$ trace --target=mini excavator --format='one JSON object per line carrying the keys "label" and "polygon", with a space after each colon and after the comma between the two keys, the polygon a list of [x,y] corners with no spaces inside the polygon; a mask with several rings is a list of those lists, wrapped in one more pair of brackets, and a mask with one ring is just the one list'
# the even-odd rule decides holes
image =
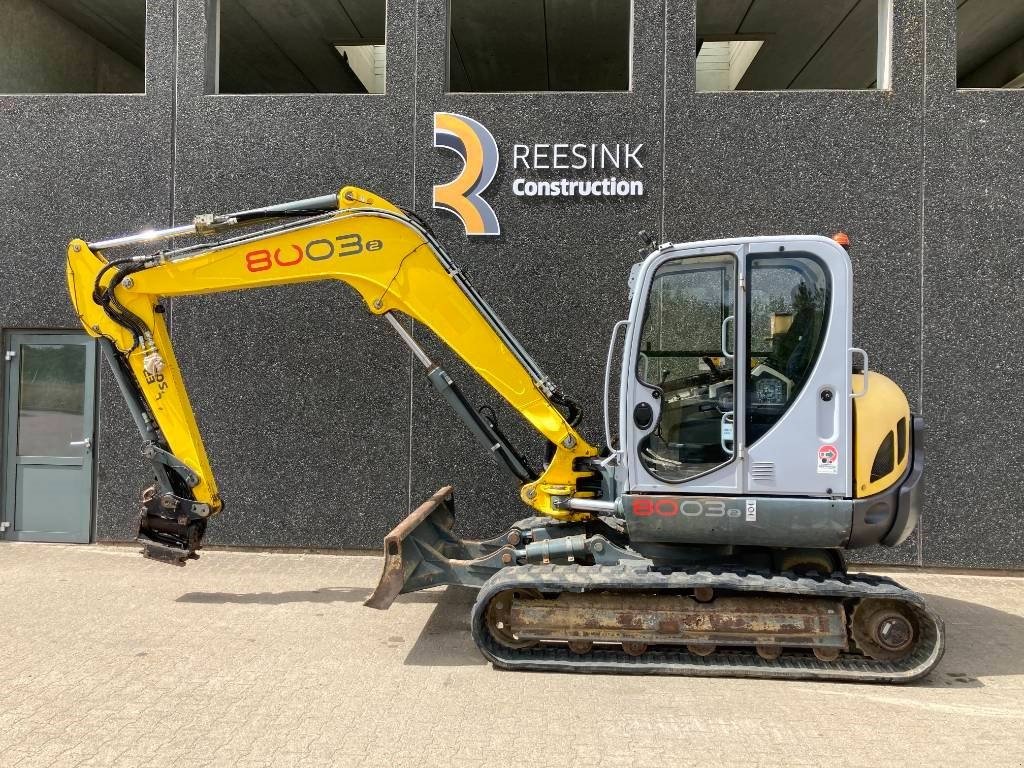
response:
{"label": "mini excavator", "polygon": [[[927,675],[944,653],[944,625],[918,594],[885,577],[847,573],[845,550],[902,543],[917,525],[922,490],[923,424],[895,382],[871,369],[866,352],[852,347],[852,275],[849,254],[836,240],[817,236],[770,236],[658,245],[631,271],[629,316],[613,325],[604,374],[604,445],[591,445],[579,431],[580,407],[540,369],[417,215],[360,188],[346,187],[336,194],[234,213],[197,215],[191,224],[94,242],[77,239],[69,245],[67,275],[71,298],[85,330],[97,338],[139,431],[156,480],[143,491],[138,540],[147,556],[179,565],[197,557],[209,519],[222,512],[222,503],[172,346],[164,312],[164,299],[322,280],[340,280],[356,290],[372,315],[381,316],[423,365],[427,378],[495,462],[512,477],[531,515],[489,541],[462,540],[454,534],[453,489],[444,486],[386,536],[383,574],[367,605],[384,610],[401,594],[446,584],[478,589],[469,624],[479,649],[494,665],[507,669],[906,682]],[[514,447],[488,407],[476,408],[409,333],[403,317],[425,325],[545,438],[547,450],[540,461]],[[609,413],[616,376],[619,413]]]}

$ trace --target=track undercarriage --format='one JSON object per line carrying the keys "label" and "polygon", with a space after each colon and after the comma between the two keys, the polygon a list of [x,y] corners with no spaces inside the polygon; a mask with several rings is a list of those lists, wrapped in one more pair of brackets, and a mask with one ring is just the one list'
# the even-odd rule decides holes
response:
{"label": "track undercarriage", "polygon": [[450,535],[455,520],[447,487],[415,511],[387,537],[384,575],[368,606],[386,608],[398,594],[441,584],[459,584],[480,588],[471,619],[473,636],[484,657],[506,669],[602,673],[669,674],[902,683],[922,678],[937,664],[944,650],[942,623],[918,595],[885,577],[846,574],[841,560],[828,551],[798,551],[735,553],[707,551],[702,561],[672,561],[667,550],[648,557],[632,549],[617,520],[600,518],[588,523],[563,523],[535,518],[521,521],[500,537],[484,542],[465,542]]}
{"label": "track undercarriage", "polygon": [[666,571],[636,564],[609,566],[573,564],[510,567],[495,575],[482,589],[472,613],[473,636],[484,655],[500,668],[527,670],[669,674],[841,680],[896,683],[909,682],[927,674],[943,655],[942,622],[926,607],[920,597],[889,579],[863,575],[804,576],[712,569]]}

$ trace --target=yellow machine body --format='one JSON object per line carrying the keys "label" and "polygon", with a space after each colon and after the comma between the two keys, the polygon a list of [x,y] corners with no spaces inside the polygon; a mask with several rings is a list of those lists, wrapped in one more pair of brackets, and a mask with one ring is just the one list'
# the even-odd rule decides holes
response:
{"label": "yellow machine body", "polygon": [[[864,395],[853,399],[854,411],[854,495],[858,498],[869,497],[886,490],[903,476],[910,458],[911,411],[905,394],[890,378],[871,370],[867,375],[867,390]],[[863,391],[865,384],[865,373],[855,373],[852,378],[854,391]]]}

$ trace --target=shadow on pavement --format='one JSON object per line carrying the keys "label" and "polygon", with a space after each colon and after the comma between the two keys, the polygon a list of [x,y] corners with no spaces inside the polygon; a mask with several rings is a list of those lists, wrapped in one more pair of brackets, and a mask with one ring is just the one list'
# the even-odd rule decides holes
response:
{"label": "shadow on pavement", "polygon": [[[923,594],[924,599],[942,618],[946,625],[946,652],[940,664],[922,684],[931,687],[982,687],[981,677],[1013,675],[1024,675],[1024,617],[975,603],[937,595]],[[414,666],[451,666],[486,664],[472,640],[468,617],[477,592],[468,588],[449,587],[439,598],[437,604],[404,663]]]}
{"label": "shadow on pavement", "polygon": [[972,602],[932,594],[920,593],[926,602],[946,623],[946,650],[943,660],[922,684],[931,687],[982,687],[979,677],[1024,675],[1024,617]]}
{"label": "shadow on pavement", "polygon": [[[175,602],[205,604],[253,604],[276,605],[301,602],[318,603],[333,603],[337,602],[360,603],[366,600],[374,590],[367,588],[336,587],[304,591],[265,592],[251,593],[206,592],[189,592],[177,597]],[[397,602],[436,603],[444,593],[432,592],[426,592],[400,596]]]}
{"label": "shadow on pavement", "polygon": [[[1024,617],[976,603],[933,594],[921,595],[946,623],[946,653],[938,668],[920,684],[931,687],[982,687],[979,677],[1024,675]],[[486,664],[471,637],[469,617],[477,590],[461,587],[449,587],[443,591],[436,590],[399,596],[396,602],[436,604],[404,662],[411,666],[464,666]],[[192,592],[177,597],[177,602],[205,604],[252,604],[275,605],[300,602],[316,603],[363,602],[373,591],[367,588],[336,587],[307,591],[266,592],[254,593]]]}
{"label": "shadow on pavement", "polygon": [[[464,587],[449,586],[439,597],[436,605],[405,660],[407,666],[459,666],[482,665],[487,663],[476,647],[470,631],[470,613],[478,590]],[[415,595],[399,597],[399,601]]]}

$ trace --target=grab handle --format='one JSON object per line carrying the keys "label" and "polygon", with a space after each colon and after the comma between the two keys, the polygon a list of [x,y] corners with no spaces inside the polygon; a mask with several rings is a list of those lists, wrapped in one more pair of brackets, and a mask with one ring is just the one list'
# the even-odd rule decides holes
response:
{"label": "grab handle", "polygon": [[608,448],[613,454],[618,453],[618,449],[613,448],[612,443],[610,419],[610,390],[611,368],[616,341],[620,330],[629,325],[629,320],[622,320],[617,322],[613,328],[609,344],[606,365],[604,381],[604,401],[603,405],[604,415],[604,425],[606,444]]}
{"label": "grab handle", "polygon": [[867,394],[869,385],[869,359],[868,354],[865,350],[858,348],[850,348],[850,366],[852,370],[852,359],[854,355],[859,354],[863,359],[863,388],[858,392],[853,392],[851,386],[851,398],[860,398]]}
{"label": "grab handle", "polygon": [[721,344],[723,356],[728,359],[734,359],[734,354],[729,352],[727,349],[728,331],[728,324],[735,321],[735,315],[730,315],[723,320],[721,328]]}
{"label": "grab handle", "polygon": [[734,446],[731,448],[726,445],[727,440],[735,446],[735,411],[729,411],[722,414],[720,430],[720,444],[723,451],[729,456],[733,456],[735,452]]}

